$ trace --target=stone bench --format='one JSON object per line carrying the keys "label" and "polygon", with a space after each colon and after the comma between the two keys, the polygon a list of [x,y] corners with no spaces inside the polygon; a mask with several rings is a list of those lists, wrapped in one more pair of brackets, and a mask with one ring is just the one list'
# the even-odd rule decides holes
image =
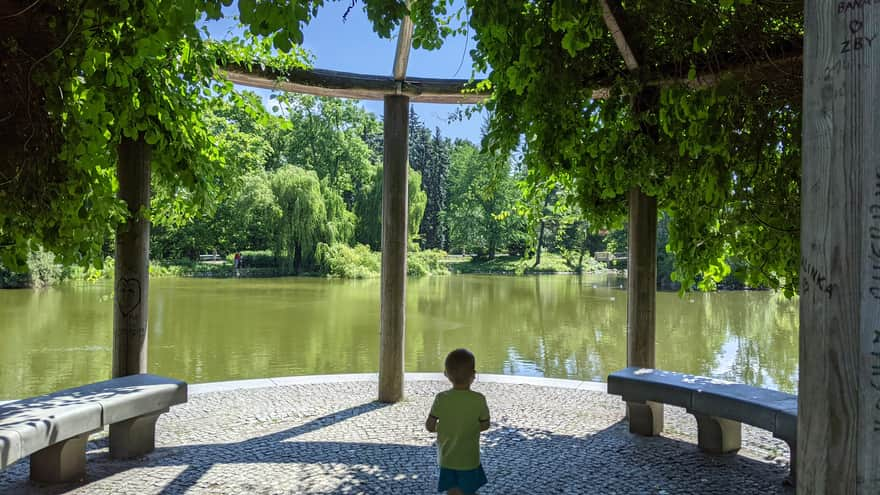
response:
{"label": "stone bench", "polygon": [[[607,389],[609,394],[619,395],[630,405],[643,408],[658,404],[668,404],[684,408],[696,418],[698,430],[698,446],[703,451],[716,454],[737,452],[741,447],[741,423],[746,423],[771,432],[775,438],[783,439],[790,448],[791,481],[794,479],[797,429],[797,396],[781,392],[710,378],[660,370],[629,367],[608,375]],[[630,423],[630,432],[646,435],[659,434],[662,429],[662,409],[659,409],[658,418],[653,418],[654,425]]]}
{"label": "stone bench", "polygon": [[85,448],[89,435],[110,424],[110,456],[117,458],[131,458],[151,452],[155,445],[155,424],[159,415],[169,410],[170,406],[187,402],[187,384],[181,381],[149,374],[139,374],[105,381],[0,405],[0,470],[25,457],[30,456],[30,478],[36,481],[50,483],[66,482],[81,479],[85,473]]}

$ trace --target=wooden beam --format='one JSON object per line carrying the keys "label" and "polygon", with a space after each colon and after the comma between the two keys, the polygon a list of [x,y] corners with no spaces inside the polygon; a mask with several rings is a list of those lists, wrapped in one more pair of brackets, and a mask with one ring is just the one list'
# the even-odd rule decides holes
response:
{"label": "wooden beam", "polygon": [[880,111],[880,43],[868,41],[880,34],[880,10],[869,3],[807,0],[805,4],[804,102],[802,160],[800,310],[797,475],[798,495],[839,494],[866,495],[880,493],[880,138]]}
{"label": "wooden beam", "polygon": [[[646,196],[637,186],[629,191],[628,253],[627,282],[627,366],[636,366],[644,368],[655,368],[656,289],[657,257],[656,244],[657,214],[657,198]],[[663,428],[663,404],[650,402],[637,403],[627,402],[627,414],[630,432],[648,436],[660,435]]]}
{"label": "wooden beam", "polygon": [[[657,206],[656,198],[647,196],[637,186],[628,191],[629,238],[628,243],[627,296],[627,366],[650,368],[655,367],[656,287],[657,257],[656,250]],[[663,403],[645,402],[627,402],[627,415],[630,432],[647,436],[659,435],[663,428]],[[603,10],[603,17],[630,72],[638,71],[639,67],[632,49],[627,42],[615,14],[620,15],[620,7],[616,0],[599,0]],[[642,111],[637,104],[633,111]]]}
{"label": "wooden beam", "polygon": [[[253,87],[319,96],[347,98],[363,100],[383,100],[385,95],[394,94],[408,95],[413,102],[452,104],[480,104],[490,96],[489,92],[478,92],[473,89],[481,80],[470,81],[459,79],[408,78],[403,81],[396,81],[391,77],[316,69],[312,70],[296,69],[282,72],[266,68],[249,68],[243,65],[227,66],[221,74],[234,83]],[[668,78],[649,81],[646,86],[663,87],[682,83],[694,89],[716,85],[722,78],[731,75],[744,75],[755,72],[782,71],[799,72],[802,56],[792,55],[781,58],[726,68],[721,70],[699,74],[692,80],[685,78]],[[610,97],[610,89],[601,87],[592,91],[592,99],[604,99]]]}
{"label": "wooden beam", "polygon": [[384,153],[382,207],[382,231],[381,306],[379,376],[379,387],[378,400],[384,402],[397,402],[403,398],[405,322],[408,230],[408,142],[409,98],[405,96],[386,96],[384,107]]}
{"label": "wooden beam", "polygon": [[[401,23],[395,55],[392,74],[395,81],[403,81],[405,78],[412,41],[413,27],[413,23],[409,15],[403,18]],[[407,7],[409,8],[411,2],[407,1]]]}
{"label": "wooden beam", "polygon": [[483,102],[490,94],[484,92],[477,93],[473,89],[479,81],[471,81],[458,79],[410,78],[399,82],[388,76],[380,76],[316,69],[312,70],[295,69],[283,72],[256,68],[249,69],[243,66],[229,66],[222,74],[233,83],[254,87],[320,96],[347,98],[363,100],[383,100],[386,95],[402,94],[407,96],[414,102],[457,104],[471,104]]}
{"label": "wooden beam", "polygon": [[628,70],[633,71],[637,70],[639,66],[632,50],[628,43],[624,34],[621,29],[613,9],[619,11],[619,5],[612,6],[610,3],[616,0],[598,0],[603,10],[603,19],[612,36]]}
{"label": "wooden beam", "polygon": [[151,160],[151,149],[142,138],[135,140],[123,138],[118,148],[117,176],[119,185],[118,198],[126,204],[129,216],[128,220],[117,228],[115,267],[113,346],[112,377],[118,377],[147,372],[149,260],[150,222],[145,216],[150,206]]}

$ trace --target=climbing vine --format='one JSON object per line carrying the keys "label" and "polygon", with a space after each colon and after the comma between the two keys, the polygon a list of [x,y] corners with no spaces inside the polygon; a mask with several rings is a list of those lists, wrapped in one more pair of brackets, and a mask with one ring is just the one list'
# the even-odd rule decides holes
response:
{"label": "climbing vine", "polygon": [[511,151],[525,140],[529,160],[547,176],[562,171],[574,178],[583,210],[595,228],[619,224],[626,216],[626,193],[635,186],[658,199],[659,207],[671,214],[669,247],[677,261],[675,276],[686,288],[698,283],[706,288],[730,273],[732,260],[738,277],[753,285],[769,285],[792,295],[797,288],[800,185],[800,55],[804,16],[800,5],[752,3],[748,0],[728,0],[717,3],[662,0],[651,2],[621,2],[614,15],[639,65],[634,71],[627,67],[607,26],[599,1],[505,2],[470,0],[471,20],[477,43],[473,54],[478,69],[491,70],[488,84],[494,92],[487,105],[492,115],[486,146]]}
{"label": "climbing vine", "polygon": [[[489,71],[491,121],[485,145],[496,151],[513,150],[525,140],[530,163],[548,175],[563,171],[575,182],[582,207],[594,227],[619,223],[624,216],[626,191],[638,186],[671,214],[669,245],[677,260],[676,276],[686,287],[698,280],[707,286],[728,272],[730,259],[737,259],[738,275],[750,283],[783,288],[789,295],[797,288],[800,138],[800,54],[802,50],[803,16],[801,4],[750,0],[619,2],[618,21],[640,65],[636,71],[627,69],[595,0],[516,1],[468,0],[469,24],[476,38],[475,69]],[[315,16],[323,0],[262,1],[239,0],[236,13],[251,37],[224,45],[210,44],[197,27],[200,21],[231,15],[230,0],[46,0],[13,2],[0,13],[0,56],[5,94],[0,97],[0,134],[5,138],[0,165],[0,261],[15,266],[36,243],[58,253],[66,263],[100,260],[101,245],[125,214],[115,195],[116,148],[123,139],[143,139],[151,145],[155,180],[164,192],[154,222],[186,215],[223,189],[223,161],[201,116],[211,97],[237,99],[218,71],[228,62],[263,61],[280,68],[304,64],[301,27]],[[436,49],[445,36],[462,31],[464,18],[447,0],[406,3],[402,0],[370,0],[362,5],[378,34],[389,37],[408,11],[414,22],[413,46]]]}
{"label": "climbing vine", "polygon": [[[127,213],[115,197],[117,148],[124,139],[142,139],[151,146],[154,183],[167,193],[159,202],[165,216],[189,215],[222,189],[224,163],[202,118],[205,109],[219,98],[241,101],[217,71],[230,61],[249,62],[264,60],[276,67],[300,66],[306,59],[303,51],[290,45],[301,37],[300,26],[309,19],[313,9],[296,9],[283,2],[269,3],[239,2],[242,20],[256,27],[259,34],[221,44],[209,42],[196,26],[199,21],[222,17],[222,8],[232,2],[205,0],[121,0],[116,2],[47,0],[40,2],[19,2],[12,13],[0,12],[0,56],[7,70],[2,84],[9,89],[0,99],[0,132],[9,142],[0,165],[0,263],[19,267],[27,252],[40,245],[59,254],[64,263],[100,263],[102,245]],[[173,220],[159,216],[154,221]],[[284,50],[273,53],[273,46]]]}

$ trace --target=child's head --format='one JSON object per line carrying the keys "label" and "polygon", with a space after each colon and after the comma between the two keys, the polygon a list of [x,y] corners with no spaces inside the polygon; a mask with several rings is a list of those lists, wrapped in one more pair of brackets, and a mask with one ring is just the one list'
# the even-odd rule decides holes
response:
{"label": "child's head", "polygon": [[466,349],[461,348],[454,350],[447,355],[445,362],[445,374],[454,385],[470,385],[474,379],[475,373],[475,358],[473,354]]}

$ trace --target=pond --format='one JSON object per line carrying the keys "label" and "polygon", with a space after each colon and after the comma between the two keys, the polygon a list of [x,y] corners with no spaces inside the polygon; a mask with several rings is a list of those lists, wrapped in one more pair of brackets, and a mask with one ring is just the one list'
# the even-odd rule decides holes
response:
{"label": "pond", "polygon": [[[191,383],[309,374],[375,372],[378,368],[379,338],[379,280],[335,280],[312,278],[233,279],[164,278],[150,281],[149,372],[181,378]],[[576,276],[503,276],[453,275],[409,280],[407,299],[406,371],[440,372],[446,352],[457,347],[468,347],[476,354],[478,371],[599,381],[626,363],[626,281],[610,274]],[[659,293],[657,299],[657,367],[717,377],[796,393],[798,362],[798,302],[764,290],[708,293]],[[109,378],[111,366],[112,334],[112,283],[66,285],[46,290],[0,290],[0,399],[20,398]]]}

